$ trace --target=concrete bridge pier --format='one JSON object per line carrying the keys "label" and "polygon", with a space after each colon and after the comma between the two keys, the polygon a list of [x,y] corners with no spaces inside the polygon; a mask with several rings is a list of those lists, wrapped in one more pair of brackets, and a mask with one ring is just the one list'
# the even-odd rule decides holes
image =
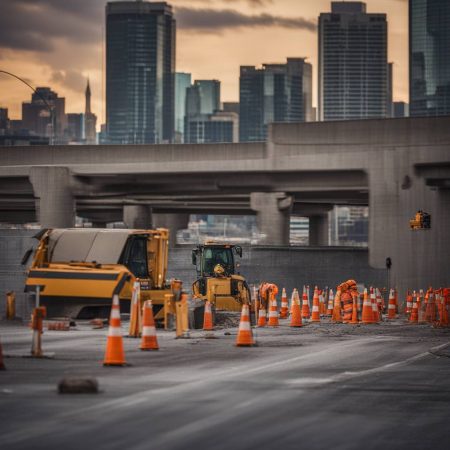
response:
{"label": "concrete bridge pier", "polygon": [[290,214],[292,210],[293,202],[293,197],[284,193],[274,192],[276,193],[253,192],[251,195],[251,209],[257,212],[257,224],[259,231],[263,236],[259,243],[269,245],[289,245],[290,239]]}
{"label": "concrete bridge pier", "polygon": [[70,170],[66,167],[40,166],[30,168],[29,178],[33,188],[36,205],[37,217],[40,224],[43,228],[62,228],[73,227],[75,223],[75,202],[72,190],[72,176]]}
{"label": "concrete bridge pier", "polygon": [[128,228],[133,229],[147,229],[152,228],[152,213],[151,208],[147,205],[123,205],[123,221]]}
{"label": "concrete bridge pier", "polygon": [[329,237],[328,232],[329,228],[329,224],[328,214],[314,215],[309,217],[309,246],[325,246],[329,245]]}
{"label": "concrete bridge pier", "polygon": [[153,215],[153,228],[169,228],[169,245],[172,249],[176,244],[176,236],[178,231],[182,230],[187,228],[189,223],[190,214],[186,213],[178,213],[174,214],[168,213],[158,213]]}

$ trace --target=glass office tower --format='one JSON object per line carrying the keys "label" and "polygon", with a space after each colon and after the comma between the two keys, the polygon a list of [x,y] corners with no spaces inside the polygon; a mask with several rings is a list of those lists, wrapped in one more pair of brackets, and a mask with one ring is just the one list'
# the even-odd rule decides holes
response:
{"label": "glass office tower", "polygon": [[450,114],[450,0],[409,0],[409,34],[410,56],[410,116],[433,116]]}
{"label": "glass office tower", "polygon": [[239,126],[239,138],[241,142],[252,141],[265,141],[267,134],[267,127],[269,123],[278,122],[302,122],[314,120],[312,105],[312,66],[302,58],[288,58],[286,64],[264,64],[261,69],[253,66],[240,66],[240,103]]}
{"label": "glass office tower", "polygon": [[106,118],[108,142],[112,144],[138,144],[172,142],[174,134],[174,86],[175,64],[175,24],[171,6],[164,2],[152,3],[144,1],[107,2],[106,9]]}
{"label": "glass office tower", "polygon": [[335,120],[377,118],[386,117],[388,82],[387,39],[387,23],[385,14],[366,13],[366,5],[361,2],[331,2],[331,13],[321,13],[319,17],[319,120]]}

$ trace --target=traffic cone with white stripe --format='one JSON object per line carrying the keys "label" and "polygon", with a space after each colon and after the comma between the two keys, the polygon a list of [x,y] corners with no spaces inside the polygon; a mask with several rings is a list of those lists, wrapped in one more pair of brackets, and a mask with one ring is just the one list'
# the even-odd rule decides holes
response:
{"label": "traffic cone with white stripe", "polygon": [[270,299],[269,315],[268,326],[272,326],[276,327],[279,326],[277,303],[275,295],[271,292],[270,295],[271,301]]}
{"label": "traffic cone with white stripe", "polygon": [[158,350],[159,346],[157,341],[156,330],[153,314],[152,303],[151,299],[144,302],[144,311],[142,331],[142,336],[140,348],[142,350]]}
{"label": "traffic cone with white stripe", "polygon": [[307,289],[304,285],[303,287],[302,302],[302,318],[305,319],[309,319],[310,315],[309,301],[308,298],[307,293]]}
{"label": "traffic cone with white stripe", "polygon": [[330,288],[329,293],[327,309],[327,316],[329,316],[331,317],[333,313],[334,303],[334,296],[332,288],[331,290]]}
{"label": "traffic cone with white stripe", "polygon": [[236,342],[236,346],[252,346],[256,343],[253,338],[250,322],[249,311],[249,306],[244,304],[242,307],[241,317],[237,337]]}
{"label": "traffic cone with white stripe", "polygon": [[370,290],[370,298],[372,306],[373,321],[374,323],[378,323],[380,321],[379,312],[377,304],[375,292],[373,287],[371,287]]}
{"label": "traffic cone with white stripe", "polygon": [[374,323],[373,310],[371,300],[369,296],[367,288],[365,288],[364,291],[364,297],[362,315],[362,323],[365,324],[369,324]]}
{"label": "traffic cone with white stripe", "polygon": [[414,323],[418,323],[418,310],[420,299],[420,294],[417,294],[413,296],[413,304],[410,317],[409,320],[409,322]]}
{"label": "traffic cone with white stripe", "polygon": [[409,289],[407,292],[406,304],[405,313],[409,319],[412,309],[413,303],[413,296],[410,291]]}
{"label": "traffic cone with white stripe", "polygon": [[341,288],[338,287],[337,290],[336,294],[334,298],[334,306],[333,310],[332,321],[335,323],[340,323],[342,322],[341,311]]}
{"label": "traffic cone with white stripe", "polygon": [[290,306],[289,313],[292,317],[293,312],[293,308],[295,304],[295,300],[298,296],[298,290],[295,288],[294,288],[291,295],[290,302]]}
{"label": "traffic cone with white stripe", "polygon": [[210,301],[205,301],[204,313],[203,330],[206,331],[212,331],[213,329],[213,323],[212,310]]}
{"label": "traffic cone with white stripe", "polygon": [[291,318],[290,327],[302,327],[302,320],[300,304],[300,300],[297,289],[295,289],[294,292],[294,296],[292,300],[291,311]]}
{"label": "traffic cone with white stripe", "polygon": [[266,319],[267,313],[267,312],[262,303],[258,313],[258,320],[257,327],[265,327],[267,323],[267,317]]}
{"label": "traffic cone with white stripe", "polygon": [[389,295],[388,314],[388,319],[392,320],[396,318],[396,309],[395,294],[394,289],[390,289]]}
{"label": "traffic cone with white stripe", "polygon": [[124,350],[123,345],[123,340],[121,326],[119,297],[115,294],[113,297],[110,319],[105,355],[103,365],[108,366],[122,366],[126,365]]}
{"label": "traffic cone with white stripe", "polygon": [[311,322],[320,322],[320,310],[319,297],[318,288],[319,287],[315,286],[313,297],[313,304],[312,309]]}
{"label": "traffic cone with white stripe", "polygon": [[284,319],[288,317],[288,314],[289,310],[288,305],[287,296],[285,288],[283,288],[282,291],[281,300],[280,319]]}

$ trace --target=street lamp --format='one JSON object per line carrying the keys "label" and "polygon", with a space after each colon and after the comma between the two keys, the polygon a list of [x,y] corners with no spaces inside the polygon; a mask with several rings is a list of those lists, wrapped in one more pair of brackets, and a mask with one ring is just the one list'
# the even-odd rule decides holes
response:
{"label": "street lamp", "polygon": [[50,145],[54,144],[55,127],[54,114],[54,110],[53,112],[54,107],[50,106],[46,99],[32,86],[27,82],[25,80],[14,74],[3,70],[0,70],[0,74],[1,73],[11,76],[16,79],[20,81],[30,88],[35,94],[39,96],[48,110],[50,114],[51,130],[50,141]]}

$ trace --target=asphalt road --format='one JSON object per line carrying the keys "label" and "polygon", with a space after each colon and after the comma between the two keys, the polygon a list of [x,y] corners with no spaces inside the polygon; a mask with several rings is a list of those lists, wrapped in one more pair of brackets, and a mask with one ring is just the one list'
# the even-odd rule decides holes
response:
{"label": "asphalt road", "polygon": [[[290,329],[285,322],[277,329],[257,329],[258,347],[237,349],[234,345],[236,329],[215,331],[216,339],[204,339],[202,331],[194,331],[190,340],[174,340],[174,333],[161,331],[158,335],[160,349],[157,353],[138,351],[139,340],[124,338],[128,368],[102,367],[106,330],[91,330],[87,323],[77,323],[77,330],[44,332],[44,352],[55,354],[53,359],[34,359],[21,357],[29,353],[31,333],[26,327],[1,322],[0,333],[7,370],[0,372],[0,449],[6,449],[184,449],[238,450],[259,449],[449,449],[450,440],[450,329],[434,329],[427,325],[409,325],[399,322],[365,326],[310,324],[300,329]],[[101,392],[97,394],[57,394],[57,382],[66,375],[93,376],[99,380]]]}

